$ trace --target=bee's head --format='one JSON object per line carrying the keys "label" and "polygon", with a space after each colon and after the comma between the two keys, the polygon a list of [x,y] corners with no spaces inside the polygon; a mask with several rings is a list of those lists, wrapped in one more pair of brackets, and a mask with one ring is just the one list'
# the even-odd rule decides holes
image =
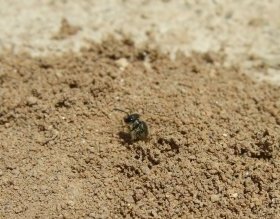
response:
{"label": "bee's head", "polygon": [[117,108],[114,108],[114,110],[120,111],[127,114],[124,118],[124,122],[127,124],[131,124],[134,123],[138,118],[139,120],[140,115],[136,113],[130,114],[127,112]]}
{"label": "bee's head", "polygon": [[134,114],[130,114],[124,117],[124,122],[128,124],[132,123],[138,119],[139,119],[140,115],[135,113]]}

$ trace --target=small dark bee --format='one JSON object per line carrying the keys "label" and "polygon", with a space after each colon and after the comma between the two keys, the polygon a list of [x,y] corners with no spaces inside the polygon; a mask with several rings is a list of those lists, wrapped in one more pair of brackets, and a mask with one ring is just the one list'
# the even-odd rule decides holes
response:
{"label": "small dark bee", "polygon": [[127,112],[120,109],[115,108],[114,110],[120,111],[125,113],[127,114],[124,118],[124,122],[128,125],[130,137],[130,140],[133,141],[142,140],[146,140],[148,136],[148,127],[146,123],[144,121],[140,120],[140,115],[136,113],[130,114]]}

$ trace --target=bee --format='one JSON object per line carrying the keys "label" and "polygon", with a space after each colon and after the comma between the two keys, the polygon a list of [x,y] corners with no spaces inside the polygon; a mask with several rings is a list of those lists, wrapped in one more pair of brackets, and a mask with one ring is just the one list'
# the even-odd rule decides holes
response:
{"label": "bee", "polygon": [[115,108],[114,110],[126,113],[126,116],[124,117],[124,121],[127,126],[128,126],[129,130],[130,140],[133,141],[142,140],[146,140],[148,136],[149,132],[148,131],[148,127],[146,123],[144,121],[140,120],[140,115],[136,113],[133,113],[131,114],[127,112],[120,109]]}

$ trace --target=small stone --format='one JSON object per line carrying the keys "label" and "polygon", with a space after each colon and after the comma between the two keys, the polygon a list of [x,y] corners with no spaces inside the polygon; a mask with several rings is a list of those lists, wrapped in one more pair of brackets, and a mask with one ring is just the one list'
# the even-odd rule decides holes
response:
{"label": "small stone", "polygon": [[23,207],[22,206],[18,206],[14,208],[14,212],[17,214],[23,211]]}
{"label": "small stone", "polygon": [[17,168],[13,169],[11,172],[15,178],[16,177],[20,174],[20,172],[18,168]]}
{"label": "small stone", "polygon": [[210,200],[211,198],[211,202],[215,202],[219,201],[220,197],[219,195],[213,194],[215,195],[211,195]]}
{"label": "small stone", "polygon": [[63,75],[61,71],[56,71],[55,73],[58,78],[61,78]]}
{"label": "small stone", "polygon": [[152,209],[151,212],[150,212],[153,217],[157,218],[158,216],[156,209]]}
{"label": "small stone", "polygon": [[196,160],[196,156],[195,155],[191,155],[187,158],[189,158],[189,160]]}
{"label": "small stone", "polygon": [[262,204],[262,201],[261,200],[257,198],[253,198],[252,200],[254,204],[254,205],[259,206],[263,205]]}
{"label": "small stone", "polygon": [[70,200],[67,202],[67,205],[73,207],[75,205],[74,201]]}
{"label": "small stone", "polygon": [[37,98],[33,96],[29,96],[28,98],[27,96],[27,105],[30,106],[35,105],[37,102]]}
{"label": "small stone", "polygon": [[88,216],[91,218],[96,218],[96,214],[94,213],[90,213]]}
{"label": "small stone", "polygon": [[238,196],[238,194],[235,189],[229,189],[228,192],[228,196],[233,198],[237,198]]}
{"label": "small stone", "polygon": [[62,216],[63,214],[63,219],[66,219],[71,218],[69,214],[70,213],[64,212],[63,212]]}
{"label": "small stone", "polygon": [[121,58],[117,60],[116,62],[117,66],[121,69],[119,70],[124,70],[128,65],[129,63],[126,58]]}

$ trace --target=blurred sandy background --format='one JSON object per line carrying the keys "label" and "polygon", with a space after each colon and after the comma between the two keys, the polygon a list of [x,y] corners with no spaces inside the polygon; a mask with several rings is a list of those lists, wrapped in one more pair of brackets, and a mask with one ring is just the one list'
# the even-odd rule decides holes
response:
{"label": "blurred sandy background", "polygon": [[[201,52],[214,51],[225,55],[224,65],[241,67],[256,79],[265,79],[271,82],[280,84],[280,1],[276,0],[265,1],[257,0],[237,0],[233,1],[227,0],[212,0],[207,1],[199,0],[179,0],[173,1],[165,0],[143,1],[113,0],[98,1],[82,0],[78,1],[62,0],[58,1],[52,0],[26,0],[22,1],[10,0],[0,0],[0,51],[27,52],[35,56],[62,52],[70,50],[77,51],[89,41],[100,41],[105,37],[111,34],[117,37],[130,36],[139,44],[148,41],[173,55],[178,49],[188,54],[193,51]],[[68,37],[55,37],[60,28],[62,19],[66,19],[74,30]]]}

